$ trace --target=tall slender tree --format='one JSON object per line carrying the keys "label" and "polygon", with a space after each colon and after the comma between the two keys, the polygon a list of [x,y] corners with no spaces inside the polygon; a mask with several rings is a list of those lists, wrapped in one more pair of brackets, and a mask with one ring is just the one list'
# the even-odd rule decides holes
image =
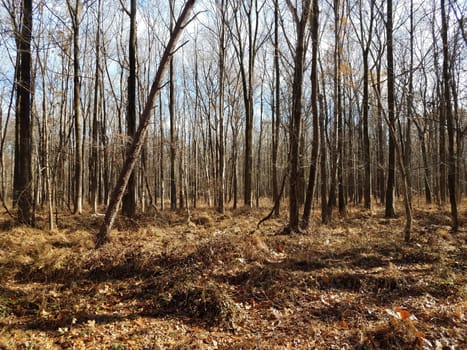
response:
{"label": "tall slender tree", "polygon": [[456,159],[454,143],[455,135],[450,92],[450,69],[449,64],[450,60],[449,56],[448,35],[448,21],[446,11],[445,0],[441,0],[441,14],[442,26],[441,30],[443,49],[443,98],[444,106],[442,111],[445,115],[445,119],[447,123],[448,139],[448,185],[452,219],[452,231],[457,232],[459,226],[456,193]]}
{"label": "tall slender tree", "polygon": [[217,166],[217,177],[216,181],[217,187],[217,211],[220,213],[224,213],[225,181],[224,182],[225,172],[225,155],[224,124],[224,102],[225,80],[225,65],[226,43],[225,27],[226,25],[226,0],[220,0],[219,8],[221,21],[220,22],[220,28],[218,42],[219,46],[218,67],[219,80],[218,109],[217,113],[218,117],[217,127],[218,131],[218,144],[217,151],[218,155]]}
{"label": "tall slender tree", "polygon": [[[169,113],[170,123],[169,127],[170,147],[170,197],[171,209],[174,210],[177,208],[177,186],[175,166],[176,158],[177,154],[176,139],[175,103],[176,105],[175,96],[175,75],[174,58],[175,57],[171,56],[169,66]],[[169,4],[170,8],[170,31],[172,35],[174,29],[173,25],[174,10],[175,2],[171,0]]]}
{"label": "tall slender tree", "polygon": [[318,0],[312,0],[311,19],[311,31],[312,49],[311,72],[311,98],[312,120],[313,133],[312,138],[312,146],[310,167],[307,192],[302,221],[303,227],[307,228],[308,227],[311,215],[312,201],[313,201],[318,164],[319,146],[320,146],[319,139],[318,90],[318,51],[319,29],[319,4]]}
{"label": "tall slender tree", "polygon": [[[127,114],[126,120],[127,124],[127,152],[131,151],[131,146],[132,140],[136,131],[136,60],[136,16],[137,12],[136,5],[136,0],[130,0],[130,11],[125,10],[129,16],[130,20],[129,47],[129,55],[128,59],[129,63],[128,89]],[[136,214],[136,179],[135,170],[133,170],[129,179],[127,189],[122,202],[122,211],[125,216],[132,217]]]}
{"label": "tall slender tree", "polygon": [[[388,120],[389,128],[395,131],[395,122],[396,118],[395,111],[395,77],[394,68],[393,45],[393,15],[392,0],[387,0],[386,38],[387,42],[387,86]],[[395,163],[395,144],[396,140],[394,131],[389,134],[388,155],[388,171],[385,204],[385,216],[390,218],[395,216],[394,201],[394,195],[396,174]]]}
{"label": "tall slender tree", "polygon": [[81,214],[83,207],[83,159],[81,113],[81,78],[80,55],[80,28],[82,5],[80,0],[75,0],[75,2],[71,4],[71,0],[67,0],[67,6],[69,14],[71,18],[72,26],[73,65],[73,115],[75,143],[74,166],[74,189],[73,194],[74,214]]}
{"label": "tall slender tree", "polygon": [[32,0],[21,0],[21,20],[18,37],[16,38],[18,55],[17,64],[20,65],[16,68],[17,72],[16,91],[17,97],[16,114],[19,121],[16,125],[20,128],[16,132],[16,137],[20,137],[15,150],[15,156],[18,160],[18,168],[15,168],[15,183],[14,191],[16,194],[18,209],[18,223],[30,225],[33,221],[32,204],[32,182],[31,159],[32,147],[31,104],[31,96],[33,87],[31,77],[31,45],[33,18],[32,9]]}
{"label": "tall slender tree", "polygon": [[279,47],[279,5],[278,0],[274,0],[274,5],[274,92],[273,94],[274,98],[272,129],[272,182],[273,190],[274,212],[275,216],[279,216],[280,211],[279,185],[278,180],[278,158],[279,142],[281,122],[281,98],[280,93],[281,89],[280,78],[280,67],[279,60],[280,56]]}
{"label": "tall slender tree", "polygon": [[299,231],[299,185],[298,181],[299,175],[299,147],[301,131],[303,121],[302,112],[302,102],[303,86],[304,66],[306,51],[305,47],[306,31],[308,24],[311,11],[311,0],[302,0],[301,5],[301,10],[294,6],[290,0],[287,0],[287,4],[294,20],[296,35],[296,40],[294,54],[294,70],[292,90],[292,106],[290,126],[290,158],[289,197],[289,230],[294,231]]}

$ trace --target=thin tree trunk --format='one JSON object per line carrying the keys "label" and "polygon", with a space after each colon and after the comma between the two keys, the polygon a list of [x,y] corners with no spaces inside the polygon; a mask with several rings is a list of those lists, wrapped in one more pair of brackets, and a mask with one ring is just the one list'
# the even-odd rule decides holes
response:
{"label": "thin tree trunk", "polygon": [[[177,208],[177,194],[176,173],[175,169],[176,155],[177,148],[176,147],[176,140],[175,117],[175,75],[173,57],[172,55],[170,59],[169,76],[169,105],[170,127],[170,195],[171,209],[174,210]],[[172,35],[174,29],[173,26],[174,5],[174,1],[171,0],[170,5],[170,31]]]}
{"label": "thin tree trunk", "polygon": [[274,215],[279,217],[280,211],[280,200],[278,200],[279,193],[278,174],[278,155],[280,131],[281,120],[280,97],[280,85],[279,44],[278,31],[279,33],[279,7],[278,0],[274,0],[274,77],[275,81],[274,88],[274,103],[273,110],[274,120],[272,124],[272,170],[273,192],[273,199],[275,206]]}
{"label": "thin tree trunk", "polygon": [[451,106],[450,87],[449,53],[448,40],[448,24],[445,6],[445,0],[441,0],[441,6],[442,28],[441,32],[443,45],[443,68],[444,108],[445,118],[447,123],[448,139],[448,152],[449,156],[448,163],[448,185],[452,219],[452,231],[457,233],[459,225],[456,192],[456,156],[454,146],[454,126]]}
{"label": "thin tree trunk", "polygon": [[319,32],[319,4],[318,0],[313,0],[312,4],[311,21],[312,58],[311,65],[311,99],[313,136],[310,167],[307,192],[302,221],[302,225],[304,228],[308,228],[310,221],[312,205],[315,189],[316,176],[318,164],[318,159],[320,143],[318,105],[318,72],[317,65]]}
{"label": "thin tree trunk", "polygon": [[[387,65],[388,113],[388,127],[393,130],[395,130],[395,80],[394,68],[393,47],[393,19],[392,0],[387,0],[387,20],[386,24],[387,46]],[[389,146],[388,161],[388,174],[386,192],[386,198],[385,217],[390,218],[395,217],[394,200],[395,176],[395,144],[396,142],[394,132],[390,133],[388,148]]]}
{"label": "thin tree trunk", "polygon": [[293,101],[292,105],[290,129],[290,164],[289,193],[289,225],[288,229],[291,231],[298,231],[299,229],[299,171],[299,157],[300,139],[302,124],[302,103],[303,77],[305,54],[305,41],[306,29],[308,22],[310,11],[310,0],[305,0],[302,4],[302,12],[300,17],[298,16],[297,9],[292,5],[290,1],[287,1],[289,7],[295,20],[296,32],[297,37],[295,49],[293,85],[292,88],[292,97]]}
{"label": "thin tree trunk", "polygon": [[73,105],[75,142],[74,177],[73,210],[74,214],[82,214],[83,196],[83,170],[82,164],[83,160],[82,153],[82,141],[81,118],[81,103],[80,99],[81,95],[81,82],[80,59],[79,33],[80,15],[80,11],[81,5],[80,0],[75,0],[74,6],[70,3],[71,0],[67,0],[67,6],[72,21],[73,35],[72,33],[73,55]]}
{"label": "thin tree trunk", "polygon": [[98,185],[99,163],[98,154],[99,143],[98,138],[99,134],[98,117],[99,93],[100,79],[100,29],[101,7],[101,0],[98,1],[97,18],[96,43],[95,67],[94,84],[93,118],[92,127],[91,147],[90,168],[90,189],[91,205],[93,209],[93,213],[96,214],[98,209]]}
{"label": "thin tree trunk", "polygon": [[224,83],[225,71],[225,53],[226,49],[225,44],[225,28],[226,24],[225,11],[225,0],[221,0],[220,8],[221,14],[221,24],[219,40],[219,93],[218,100],[219,98],[218,107],[218,131],[219,135],[218,142],[218,153],[217,176],[217,211],[220,213],[224,213],[225,182],[225,169],[224,126],[224,89],[225,81]]}

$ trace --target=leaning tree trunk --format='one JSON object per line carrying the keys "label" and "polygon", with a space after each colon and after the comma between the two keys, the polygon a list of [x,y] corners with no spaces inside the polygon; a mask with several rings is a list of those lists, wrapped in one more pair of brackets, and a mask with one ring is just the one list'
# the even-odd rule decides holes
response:
{"label": "leaning tree trunk", "polygon": [[187,1],[176,23],[171,35],[168,43],[164,51],[144,108],[141,117],[141,121],[135,136],[130,150],[127,156],[123,167],[111,196],[108,208],[106,212],[104,221],[95,240],[96,248],[100,247],[109,240],[109,234],[117,215],[119,205],[120,205],[128,180],[137,161],[143,145],[145,136],[150,123],[153,106],[155,98],[160,92],[162,81],[173,54],[173,51],[182,31],[185,27],[192,9],[196,0],[187,0]]}

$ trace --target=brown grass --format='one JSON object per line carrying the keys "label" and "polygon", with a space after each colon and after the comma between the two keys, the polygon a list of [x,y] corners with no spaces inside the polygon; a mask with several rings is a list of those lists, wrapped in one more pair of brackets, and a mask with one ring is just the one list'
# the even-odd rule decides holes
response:
{"label": "brown grass", "polygon": [[377,208],[374,213],[352,209],[345,218],[338,218],[329,226],[321,226],[315,217],[308,234],[278,235],[286,223],[284,217],[269,220],[256,230],[256,222],[267,213],[266,209],[241,209],[221,215],[209,209],[193,210],[190,222],[185,212],[162,212],[156,217],[140,217],[131,221],[120,219],[111,234],[112,242],[97,250],[93,250],[93,237],[102,218],[85,215],[61,217],[56,232],[13,226],[6,218],[1,222],[0,247],[0,349],[144,349],[319,349],[342,348],[370,349],[459,348],[466,347],[466,285],[465,276],[467,256],[466,232],[449,233],[449,213],[444,209],[424,208],[415,210],[414,240],[406,245],[402,239],[403,218],[387,220],[382,217],[382,208]]}

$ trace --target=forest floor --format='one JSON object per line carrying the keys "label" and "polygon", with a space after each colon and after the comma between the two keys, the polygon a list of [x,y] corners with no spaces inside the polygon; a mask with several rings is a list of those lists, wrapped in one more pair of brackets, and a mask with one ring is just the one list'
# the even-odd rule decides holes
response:
{"label": "forest floor", "polygon": [[[93,249],[93,238],[103,217],[87,214],[79,216],[59,216],[59,229],[53,232],[38,228],[14,227],[7,216],[0,218],[0,349],[467,349],[467,319],[467,234],[464,226],[456,235],[449,231],[450,218],[447,208],[426,207],[414,211],[413,241],[406,245],[403,240],[404,218],[384,219],[382,208],[376,208],[372,214],[361,209],[350,209],[345,218],[336,218],[331,225],[324,226],[314,221],[306,234],[282,235],[281,230],[286,222],[286,216],[269,220],[257,228],[256,223],[269,211],[259,209],[228,211],[224,216],[207,209],[192,210],[191,222],[187,223],[185,212],[163,211],[156,216],[127,220],[120,218],[112,235],[112,242],[97,250]],[[463,222],[467,220],[467,208],[464,204],[460,211]],[[45,219],[38,218],[38,227],[45,226]]]}

